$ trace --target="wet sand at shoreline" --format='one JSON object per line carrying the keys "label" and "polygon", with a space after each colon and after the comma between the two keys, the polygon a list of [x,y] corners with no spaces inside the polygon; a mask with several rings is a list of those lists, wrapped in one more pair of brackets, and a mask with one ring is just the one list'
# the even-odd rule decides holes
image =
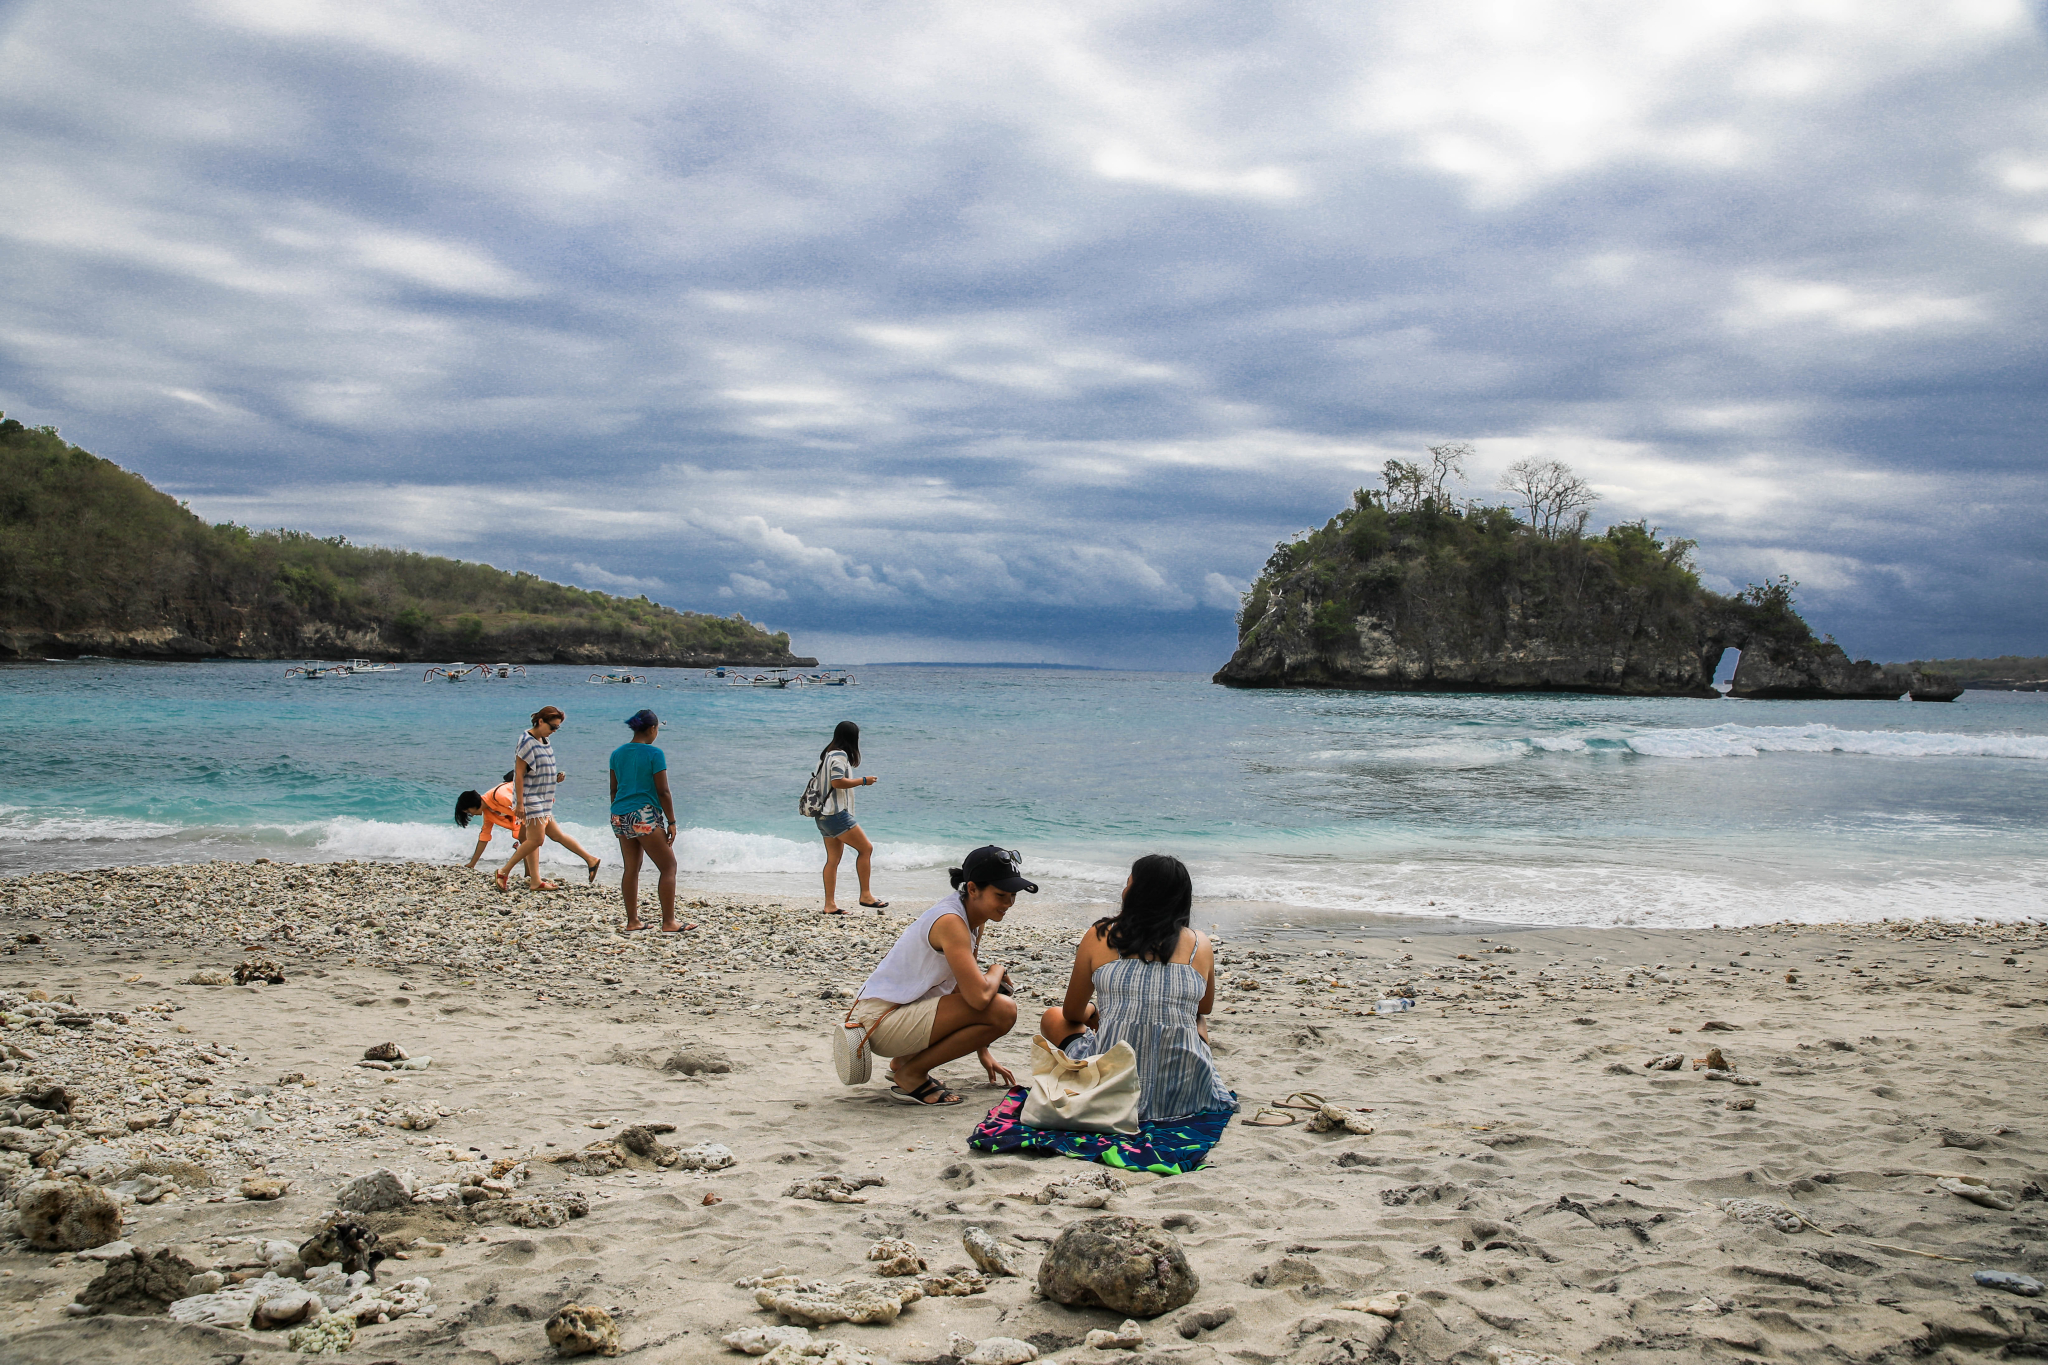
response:
{"label": "wet sand at shoreline", "polygon": [[[1184,1339],[1178,1311],[1146,1324],[1146,1356],[1175,1361],[1484,1360],[1492,1347],[1552,1352],[1570,1360],[1994,1358],[2048,1350],[2047,1303],[1974,1285],[1974,1269],[2048,1275],[2048,930],[2037,924],[1935,923],[1659,931],[1384,925],[1297,938],[1269,917],[1226,935],[1214,1035],[1220,1071],[1245,1104],[1202,1172],[1131,1183],[1107,1210],[1173,1227],[1203,1285],[1190,1309],[1233,1305],[1230,1321]],[[500,1158],[527,1158],[518,1198],[580,1193],[589,1213],[546,1228],[478,1222],[439,1203],[388,1216],[387,1245],[429,1241],[379,1278],[430,1277],[434,1312],[363,1328],[350,1359],[478,1362],[552,1359],[541,1323],[571,1300],[612,1309],[631,1359],[739,1362],[718,1336],[773,1321],[733,1280],[781,1265],[813,1279],[865,1278],[876,1239],[907,1237],[938,1270],[962,1262],[961,1231],[979,1225],[1013,1248],[1024,1274],[967,1297],[923,1298],[887,1327],[838,1324],[816,1333],[900,1362],[945,1360],[950,1335],[1030,1339],[1049,1359],[1125,1359],[1079,1343],[1121,1317],[1035,1297],[1036,1263],[1061,1226],[1102,1212],[1030,1201],[1049,1182],[1103,1167],[969,1152],[964,1139],[998,1093],[969,1061],[945,1069],[967,1105],[918,1111],[832,1075],[827,1026],[920,903],[900,898],[885,915],[824,919],[810,906],[686,893],[690,934],[622,936],[614,887],[498,896],[481,873],[418,864],[221,864],[32,875],[0,883],[0,988],[9,1056],[0,1096],[47,1079],[74,1093],[73,1147],[205,1166],[215,1183],[130,1209],[124,1240],[232,1271],[255,1240],[307,1238],[347,1180],[384,1166],[436,1187]],[[0,1355],[29,1361],[188,1360],[283,1352],[285,1335],[64,1314],[99,1266],[8,1239],[0,1249]],[[1081,908],[1027,907],[987,934],[983,958],[1011,962],[1026,1020],[1063,991]],[[551,1161],[644,1123],[675,1124],[667,1144],[723,1143],[738,1160],[715,1172]],[[1356,1137],[1241,1122],[1298,1089],[1369,1108],[1376,1133]],[[825,1172],[886,1177],[854,1205],[786,1198],[792,1180]],[[1335,1305],[1394,1289],[1417,1295],[1382,1347],[1367,1316]],[[2009,1211],[1946,1194],[1928,1172],[1976,1175],[2015,1196]],[[282,985],[186,984],[260,958],[283,969]],[[362,1068],[364,1049],[389,1040],[432,1063],[411,1072]],[[260,1172],[293,1182],[281,1200],[241,1200],[241,1179]],[[1710,1079],[1690,1063],[1716,1045],[1746,1084]],[[1412,989],[1414,1010],[1379,1018],[1374,1000]],[[1029,1034],[1020,1028],[997,1055],[1022,1072]],[[1796,1209],[1792,1232],[1736,1199]],[[68,998],[68,1024],[24,1013]],[[1646,1071],[1645,1060],[1676,1051],[1679,1070]]]}

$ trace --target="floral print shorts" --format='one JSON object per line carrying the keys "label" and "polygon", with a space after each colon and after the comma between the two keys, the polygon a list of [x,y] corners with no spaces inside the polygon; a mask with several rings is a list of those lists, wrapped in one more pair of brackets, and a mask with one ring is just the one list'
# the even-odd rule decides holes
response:
{"label": "floral print shorts", "polygon": [[657,835],[665,832],[666,822],[662,811],[654,805],[648,805],[626,814],[613,814],[610,819],[613,830],[620,838],[633,839],[648,835]]}

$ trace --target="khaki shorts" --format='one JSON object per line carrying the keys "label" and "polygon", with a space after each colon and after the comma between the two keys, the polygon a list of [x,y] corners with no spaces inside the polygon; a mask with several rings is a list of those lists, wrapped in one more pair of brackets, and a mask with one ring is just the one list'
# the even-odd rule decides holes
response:
{"label": "khaki shorts", "polygon": [[864,1026],[889,1011],[869,1034],[869,1049],[874,1055],[891,1058],[914,1054],[929,1047],[941,996],[893,1008],[887,1001],[868,999],[857,1001],[850,1017]]}

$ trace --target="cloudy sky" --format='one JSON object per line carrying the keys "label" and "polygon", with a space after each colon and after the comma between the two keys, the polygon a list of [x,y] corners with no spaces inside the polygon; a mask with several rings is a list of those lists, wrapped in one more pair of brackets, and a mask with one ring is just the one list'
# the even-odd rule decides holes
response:
{"label": "cloudy sky", "polygon": [[1474,494],[1521,455],[1564,458],[1604,494],[1595,523],[1638,517],[1699,540],[1702,574],[1720,588],[1790,572],[1814,625],[1877,659],[2048,649],[2042,263],[2048,255],[2048,14],[2019,0],[1473,0],[1469,3],[914,3],[441,0],[0,0],[0,408],[137,470],[209,516],[431,550],[771,623],[828,660],[1011,659],[1213,669],[1229,654],[1236,597],[1280,537],[1330,516],[1387,459],[1448,438],[1475,443]]}

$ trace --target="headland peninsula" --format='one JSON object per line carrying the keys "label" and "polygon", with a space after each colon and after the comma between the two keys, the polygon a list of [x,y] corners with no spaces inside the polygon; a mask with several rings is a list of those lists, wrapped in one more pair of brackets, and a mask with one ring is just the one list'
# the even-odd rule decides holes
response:
{"label": "headland peninsula", "polygon": [[710,615],[551,582],[533,574],[291,531],[208,524],[143,478],[66,442],[53,430],[0,418],[0,661],[95,656],[143,659],[286,659],[358,657],[382,661],[490,660],[503,662],[693,666],[814,667],[818,660],[791,654],[789,637],[735,616]]}

